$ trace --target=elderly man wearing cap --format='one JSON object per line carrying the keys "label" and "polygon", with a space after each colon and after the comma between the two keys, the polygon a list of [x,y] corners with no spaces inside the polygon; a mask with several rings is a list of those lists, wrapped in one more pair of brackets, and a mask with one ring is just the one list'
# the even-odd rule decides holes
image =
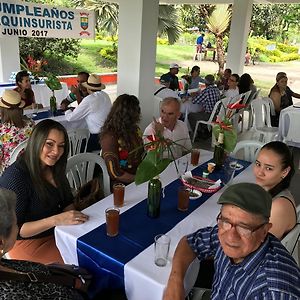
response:
{"label": "elderly man wearing cap", "polygon": [[179,86],[178,77],[176,76],[178,73],[180,68],[178,64],[174,63],[170,64],[170,71],[167,73],[163,74],[160,78],[160,80],[162,80],[166,82],[170,82],[169,88],[172,90],[180,90]]}
{"label": "elderly man wearing cap", "polygon": [[163,300],[184,300],[183,278],[189,265],[197,256],[200,261],[214,255],[214,263],[215,271],[210,299],[300,299],[300,270],[296,263],[280,241],[268,232],[272,225],[269,221],[272,198],[262,187],[252,183],[240,183],[228,187],[217,202],[222,205],[220,212],[217,218],[217,225],[201,229],[182,238],[178,245],[173,258],[172,269]]}
{"label": "elderly man wearing cap", "polygon": [[100,149],[100,146],[98,140],[98,135],[101,129],[112,106],[111,101],[109,97],[106,93],[102,91],[106,86],[100,82],[99,76],[95,74],[91,74],[89,77],[87,82],[82,83],[82,86],[86,88],[89,95],[85,97],[73,111],[67,110],[65,114],[67,120],[70,121],[76,120],[85,119],[89,130],[91,134],[88,143],[87,147],[87,151],[89,152]]}
{"label": "elderly man wearing cap", "polygon": [[8,167],[11,154],[14,149],[22,142],[28,139],[32,131],[35,124],[32,120],[27,118],[23,116],[23,109],[25,106],[25,101],[21,100],[21,95],[17,91],[11,90],[5,90],[3,94],[0,98],[0,114],[1,118],[0,129],[0,175]]}
{"label": "elderly man wearing cap", "polygon": [[180,99],[178,93],[173,90],[172,91],[169,87],[170,85],[170,81],[166,81],[169,79],[162,80],[164,79],[160,79],[160,84],[155,86],[155,90],[154,95],[162,99],[164,99],[170,97],[178,99]]}
{"label": "elderly man wearing cap", "polygon": [[[197,95],[192,99],[192,103],[201,105],[201,112],[193,112],[188,115],[189,122],[192,129],[194,130],[197,121],[202,120],[207,121],[209,118],[217,101],[220,100],[220,92],[214,83],[214,75],[205,75],[205,82],[206,88]],[[199,125],[198,130],[201,138],[205,138],[209,137],[208,134],[207,125]]]}

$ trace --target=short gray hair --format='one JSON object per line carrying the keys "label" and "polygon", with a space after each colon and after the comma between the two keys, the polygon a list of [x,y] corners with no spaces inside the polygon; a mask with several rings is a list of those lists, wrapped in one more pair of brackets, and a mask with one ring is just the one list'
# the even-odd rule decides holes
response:
{"label": "short gray hair", "polygon": [[16,194],[12,191],[2,188],[0,188],[0,237],[7,238],[8,238],[11,233],[12,228],[13,226],[15,210],[16,202]]}

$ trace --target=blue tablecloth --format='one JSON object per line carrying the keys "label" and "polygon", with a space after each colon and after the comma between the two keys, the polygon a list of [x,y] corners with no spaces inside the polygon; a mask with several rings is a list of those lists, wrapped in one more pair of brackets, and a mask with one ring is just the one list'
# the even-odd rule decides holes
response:
{"label": "blue tablecloth", "polygon": [[[77,250],[79,265],[88,269],[94,276],[94,282],[92,287],[92,291],[97,292],[104,289],[115,288],[124,288],[124,265],[153,243],[155,235],[168,232],[178,223],[209,199],[212,194],[205,193],[196,201],[190,201],[189,209],[185,212],[177,211],[177,193],[178,187],[182,184],[180,180],[176,180],[165,187],[165,197],[161,201],[160,217],[156,219],[149,218],[146,214],[147,208],[147,198],[122,214],[120,220],[119,235],[113,238],[106,236],[106,224],[103,224],[78,239],[77,244]],[[216,180],[225,178],[224,169],[210,173],[210,179]],[[207,166],[207,162],[192,170],[193,175],[201,176]],[[249,162],[239,160],[238,162],[245,168],[235,171],[235,176],[249,166]]]}
{"label": "blue tablecloth", "polygon": [[[33,117],[32,118],[33,120],[37,120],[46,119],[54,116],[52,114],[50,111],[49,109],[49,111],[45,111],[39,112]],[[61,110],[57,110],[57,113],[56,111],[55,116],[59,116],[64,115],[64,112]]]}

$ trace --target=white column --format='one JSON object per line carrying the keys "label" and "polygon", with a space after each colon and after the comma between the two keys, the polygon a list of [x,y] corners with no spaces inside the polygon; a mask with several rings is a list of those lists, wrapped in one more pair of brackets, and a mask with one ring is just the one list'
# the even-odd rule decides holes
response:
{"label": "white column", "polygon": [[228,46],[226,67],[231,68],[234,73],[242,74],[243,73],[245,57],[246,50],[252,12],[253,0],[247,0],[249,1],[241,0],[234,0],[230,30],[229,44]]}
{"label": "white column", "polygon": [[19,48],[19,46],[18,37],[0,37],[0,82],[8,82],[11,72],[20,70]]}
{"label": "white column", "polygon": [[118,70],[117,95],[125,93],[134,94],[140,101],[142,115],[141,128],[143,129],[151,122],[153,113],[154,83],[156,56],[156,41],[158,21],[158,16],[159,0],[120,0],[119,5],[119,28],[118,51]]}

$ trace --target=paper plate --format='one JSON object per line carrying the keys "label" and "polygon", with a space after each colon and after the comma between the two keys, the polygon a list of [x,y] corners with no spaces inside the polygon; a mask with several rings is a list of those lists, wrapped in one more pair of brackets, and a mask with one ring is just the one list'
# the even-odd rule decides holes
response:
{"label": "paper plate", "polygon": [[243,165],[240,164],[235,162],[235,161],[232,162],[228,165],[232,168],[236,170],[240,170],[244,168]]}
{"label": "paper plate", "polygon": [[[200,198],[202,195],[203,194],[199,191],[194,189],[193,191],[190,191],[190,197],[189,196],[190,200],[194,200]],[[192,192],[193,194],[192,196],[191,194]]]}

